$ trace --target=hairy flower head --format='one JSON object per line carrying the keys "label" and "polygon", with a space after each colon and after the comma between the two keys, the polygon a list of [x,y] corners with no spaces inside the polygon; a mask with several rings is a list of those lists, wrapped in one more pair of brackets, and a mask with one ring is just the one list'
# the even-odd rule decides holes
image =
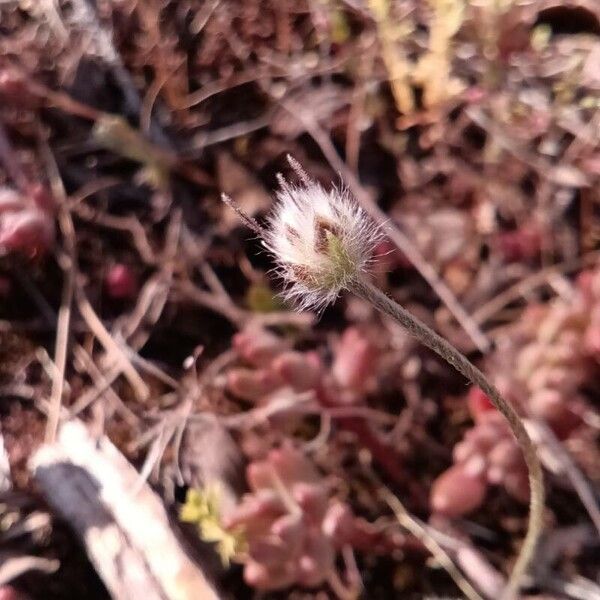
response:
{"label": "hairy flower head", "polygon": [[344,188],[327,190],[309,178],[295,160],[288,156],[290,163],[298,175],[301,183],[295,186],[280,177],[280,188],[276,194],[276,202],[263,235],[265,245],[272,254],[277,264],[277,272],[284,281],[284,297],[302,308],[322,308],[336,299],[339,294],[366,271],[371,261],[374,248],[381,238],[381,231],[360,206],[348,190]]}

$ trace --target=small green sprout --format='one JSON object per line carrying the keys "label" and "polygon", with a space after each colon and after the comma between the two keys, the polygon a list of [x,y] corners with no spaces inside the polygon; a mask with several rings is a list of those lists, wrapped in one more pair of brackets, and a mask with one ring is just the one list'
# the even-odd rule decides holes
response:
{"label": "small green sprout", "polygon": [[185,502],[180,511],[180,519],[184,522],[196,524],[200,538],[206,542],[216,544],[216,549],[224,566],[228,567],[231,561],[245,552],[246,548],[245,538],[241,529],[226,530],[221,523],[220,505],[221,497],[221,488],[217,483],[201,489],[190,488],[187,493]]}

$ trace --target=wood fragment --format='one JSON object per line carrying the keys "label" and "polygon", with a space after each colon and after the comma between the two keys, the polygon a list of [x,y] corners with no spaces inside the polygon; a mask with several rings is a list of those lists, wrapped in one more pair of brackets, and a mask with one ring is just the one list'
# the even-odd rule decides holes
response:
{"label": "wood fragment", "polygon": [[81,539],[91,560],[115,600],[142,598],[146,600],[216,600],[219,596],[203,572],[185,553],[170,525],[167,513],[161,501],[147,484],[140,484],[139,474],[111,442],[105,437],[93,438],[83,423],[73,420],[61,426],[56,443],[43,445],[34,456],[30,464],[35,479],[52,508],[72,527]]}

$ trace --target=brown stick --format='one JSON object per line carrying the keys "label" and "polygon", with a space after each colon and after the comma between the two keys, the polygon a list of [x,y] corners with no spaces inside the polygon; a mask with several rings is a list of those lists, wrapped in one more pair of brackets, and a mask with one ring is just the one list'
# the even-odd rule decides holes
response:
{"label": "brown stick", "polygon": [[80,537],[90,558],[115,600],[138,598],[146,600],[217,600],[219,596],[203,572],[185,553],[171,528],[166,510],[160,500],[147,484],[141,483],[139,474],[105,436],[95,440],[80,421],[69,421],[62,426],[56,443],[43,446],[33,457],[31,464],[35,479],[53,509],[69,523]]}

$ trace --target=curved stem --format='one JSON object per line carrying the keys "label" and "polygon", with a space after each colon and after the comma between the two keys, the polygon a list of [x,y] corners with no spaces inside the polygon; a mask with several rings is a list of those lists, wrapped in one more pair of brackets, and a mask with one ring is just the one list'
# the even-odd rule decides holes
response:
{"label": "curved stem", "polygon": [[514,407],[500,395],[498,391],[488,380],[483,373],[452,345],[369,282],[358,280],[349,286],[349,290],[374,306],[380,311],[396,320],[413,336],[444,359],[474,384],[482,389],[499,412],[504,415],[523,453],[528,469],[530,489],[530,507],[528,529],[517,560],[502,596],[502,600],[507,600],[515,595],[518,590],[520,582],[532,559],[543,525],[544,489],[542,468],[535,447]]}

